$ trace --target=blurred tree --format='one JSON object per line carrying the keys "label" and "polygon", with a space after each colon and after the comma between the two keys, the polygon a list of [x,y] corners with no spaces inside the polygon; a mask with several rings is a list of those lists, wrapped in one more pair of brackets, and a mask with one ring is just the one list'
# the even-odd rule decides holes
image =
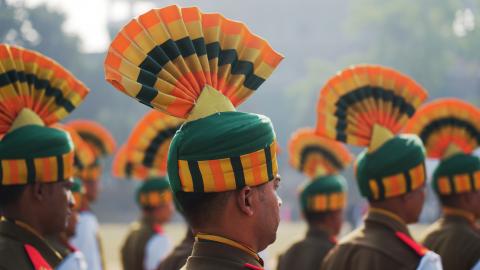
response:
{"label": "blurred tree", "polygon": [[368,0],[360,2],[353,2],[351,8],[351,15],[347,23],[352,39],[359,44],[365,54],[365,61],[392,66],[410,75],[427,88],[433,98],[441,96],[456,96],[462,98],[467,98],[475,102],[480,98],[479,82],[479,58],[478,54],[479,38],[479,31],[475,29],[475,14],[478,17],[480,11],[474,1],[450,0],[443,1],[427,0],[423,1],[407,0],[386,1],[378,0]]}

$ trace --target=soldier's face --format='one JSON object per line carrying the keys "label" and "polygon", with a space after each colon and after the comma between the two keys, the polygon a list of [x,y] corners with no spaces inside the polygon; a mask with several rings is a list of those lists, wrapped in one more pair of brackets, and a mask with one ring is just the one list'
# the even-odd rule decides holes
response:
{"label": "soldier's face", "polygon": [[472,207],[471,208],[476,217],[476,219],[480,219],[480,190],[477,190],[471,194],[471,201],[470,203]]}
{"label": "soldier's face", "polygon": [[152,210],[151,214],[153,219],[155,223],[160,224],[162,224],[168,222],[171,218],[174,212],[174,208],[173,203],[169,202],[171,203],[165,203],[159,206]]}
{"label": "soldier's face", "polygon": [[47,227],[44,229],[49,233],[56,233],[63,232],[66,228],[71,211],[71,207],[69,199],[71,195],[70,190],[72,183],[71,181],[56,182],[58,183],[45,184],[46,191],[46,195],[42,204],[49,207],[44,207],[45,214],[44,215]]}
{"label": "soldier's face", "polygon": [[72,210],[72,212],[68,219],[67,226],[66,230],[65,231],[66,234],[69,238],[74,236],[76,231],[76,226],[78,222],[78,211],[76,210]]}
{"label": "soldier's face", "polygon": [[98,196],[99,186],[99,181],[97,180],[89,180],[83,182],[85,187],[86,192],[85,195],[86,199],[90,202],[95,202]]}
{"label": "soldier's face", "polygon": [[408,197],[406,201],[406,206],[408,210],[408,217],[406,221],[408,223],[414,223],[418,222],[419,217],[421,213],[424,204],[425,198],[425,186],[411,192],[407,195]]}
{"label": "soldier's face", "polygon": [[259,209],[258,217],[260,218],[258,225],[259,237],[263,238],[260,245],[259,251],[264,250],[265,248],[276,240],[276,234],[280,220],[279,212],[279,208],[281,205],[281,200],[277,194],[277,190],[280,184],[280,178],[278,177],[274,180],[269,182],[262,187],[260,199],[262,201],[261,205],[262,209]]}

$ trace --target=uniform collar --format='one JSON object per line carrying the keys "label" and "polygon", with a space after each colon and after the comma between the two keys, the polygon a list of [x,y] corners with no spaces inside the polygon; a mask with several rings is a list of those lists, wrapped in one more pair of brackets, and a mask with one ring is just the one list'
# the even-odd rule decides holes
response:
{"label": "uniform collar", "polygon": [[466,221],[470,224],[474,225],[475,223],[475,215],[472,213],[462,209],[450,207],[443,207],[443,213],[445,220],[449,221],[452,220],[462,220]]}
{"label": "uniform collar", "polygon": [[[260,257],[254,250],[247,246],[230,239],[221,236],[209,234],[199,233],[195,237],[195,241],[192,256],[204,256],[223,257],[227,257],[231,259],[236,258],[240,259],[239,263],[245,263],[250,264],[256,266],[263,266],[263,261]],[[214,252],[217,246],[219,252]]]}
{"label": "uniform collar", "polygon": [[8,219],[0,215],[0,235],[3,235],[21,242],[24,244],[29,244],[36,248],[36,249],[41,250],[49,254],[52,259],[58,260],[57,263],[63,259],[62,255],[56,250],[33,228],[24,222]]}
{"label": "uniform collar", "polygon": [[319,227],[311,226],[309,226],[306,236],[306,238],[313,238],[320,239],[332,242],[332,243],[336,243],[337,241],[335,235],[332,234],[328,229]]}
{"label": "uniform collar", "polygon": [[367,223],[376,223],[381,224],[391,229],[396,232],[401,232],[410,236],[410,234],[405,221],[400,217],[394,213],[390,211],[384,209],[376,208],[371,207],[368,212],[365,222]]}

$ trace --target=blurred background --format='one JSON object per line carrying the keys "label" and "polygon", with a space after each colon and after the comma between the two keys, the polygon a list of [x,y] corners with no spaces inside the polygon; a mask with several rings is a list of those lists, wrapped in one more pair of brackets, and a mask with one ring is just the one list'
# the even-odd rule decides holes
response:
{"label": "blurred background", "polygon": [[[318,92],[327,79],[341,69],[351,64],[370,63],[391,66],[413,77],[429,91],[431,99],[447,96],[455,96],[480,106],[480,32],[479,28],[480,0],[388,0],[284,0],[225,0],[179,1],[154,0],[148,1],[114,0],[0,0],[0,42],[12,43],[36,50],[55,59],[70,70],[93,90],[84,103],[67,119],[88,118],[102,123],[113,133],[120,145],[125,141],[134,125],[149,109],[118,92],[105,82],[103,72],[103,60],[111,39],[128,20],[152,8],[175,4],[186,6],[195,5],[208,12],[219,12],[230,18],[245,22],[253,32],[267,39],[274,48],[285,55],[285,59],[271,78],[239,109],[267,115],[273,120],[282,151],[279,159],[282,182],[280,193],[284,203],[282,209],[282,226],[279,232],[279,241],[268,252],[272,260],[294,239],[302,236],[304,227],[301,223],[297,203],[297,188],[304,181],[304,177],[289,167],[287,142],[292,132],[301,127],[314,126]],[[137,183],[112,179],[110,172],[110,162],[106,163],[102,185],[102,194],[94,207],[105,235],[109,269],[118,269],[118,245],[123,239],[127,224],[136,218],[138,213],[132,196]],[[357,193],[351,167],[345,174],[349,180],[350,191],[349,206],[346,212],[346,231],[358,225],[366,206]],[[429,223],[438,217],[438,208],[435,198],[430,192],[421,219],[421,223]],[[168,229],[175,241],[183,234],[181,219],[177,215]],[[430,172],[436,163],[430,160],[427,164]],[[357,154],[360,149],[351,149]]]}

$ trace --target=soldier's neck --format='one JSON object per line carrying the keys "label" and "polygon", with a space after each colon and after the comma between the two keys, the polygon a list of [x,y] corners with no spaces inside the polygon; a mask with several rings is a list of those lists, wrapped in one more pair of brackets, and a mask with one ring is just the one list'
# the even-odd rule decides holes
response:
{"label": "soldier's neck", "polygon": [[220,228],[216,229],[212,228],[203,228],[205,229],[201,229],[193,230],[194,235],[201,234],[205,234],[218,236],[229,239],[242,245],[247,247],[256,253],[258,253],[259,249],[258,244],[254,240],[251,234],[245,233],[247,232],[239,233],[238,231],[232,232],[229,231],[224,228]]}
{"label": "soldier's neck", "polygon": [[2,216],[9,220],[14,221],[19,224],[22,224],[22,226],[41,238],[45,237],[46,233],[43,229],[42,222],[39,220],[38,215],[31,213],[33,212],[23,210],[15,205],[11,205],[3,209]]}

